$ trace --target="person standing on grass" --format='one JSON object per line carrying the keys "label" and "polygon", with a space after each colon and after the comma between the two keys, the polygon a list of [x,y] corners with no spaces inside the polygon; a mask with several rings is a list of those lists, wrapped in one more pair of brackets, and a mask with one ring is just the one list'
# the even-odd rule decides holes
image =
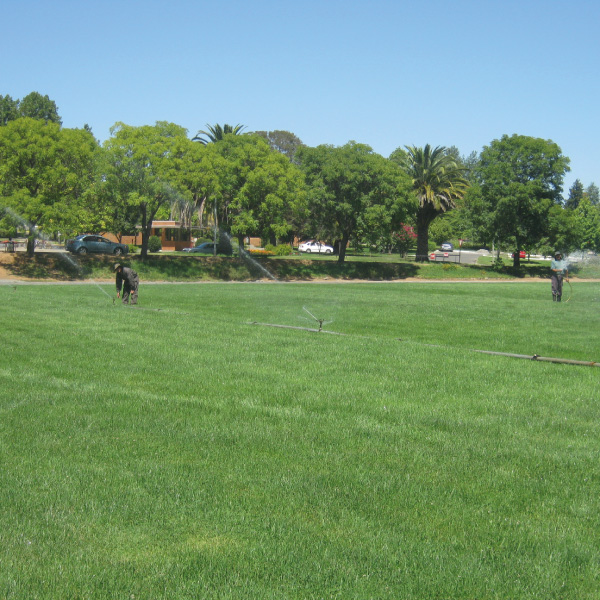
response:
{"label": "person standing on grass", "polygon": [[554,301],[560,302],[562,297],[563,277],[566,276],[568,280],[568,263],[564,261],[560,252],[556,252],[554,258],[551,262],[551,269],[552,273],[551,277],[551,281],[553,300]]}
{"label": "person standing on grass", "polygon": [[121,298],[121,287],[123,290],[123,304],[128,304],[130,296],[131,294],[131,305],[137,305],[139,280],[138,274],[132,269],[128,267],[124,267],[118,263],[114,267],[116,274],[116,280],[117,298]]}

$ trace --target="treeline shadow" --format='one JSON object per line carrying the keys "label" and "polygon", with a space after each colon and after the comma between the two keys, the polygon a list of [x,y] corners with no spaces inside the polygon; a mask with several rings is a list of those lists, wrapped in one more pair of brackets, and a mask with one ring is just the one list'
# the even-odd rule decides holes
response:
{"label": "treeline shadow", "polygon": [[41,253],[37,252],[31,257],[24,253],[14,254],[12,262],[3,263],[4,269],[13,276],[18,278],[51,280],[83,280],[90,276],[88,271],[80,265],[80,263],[67,255],[51,253]]}
{"label": "treeline shadow", "polygon": [[288,260],[260,258],[262,264],[280,280],[296,280],[307,281],[329,277],[335,279],[349,280],[358,279],[380,281],[411,278],[417,276],[419,269],[418,265],[410,263],[347,262],[341,263],[334,261]]}

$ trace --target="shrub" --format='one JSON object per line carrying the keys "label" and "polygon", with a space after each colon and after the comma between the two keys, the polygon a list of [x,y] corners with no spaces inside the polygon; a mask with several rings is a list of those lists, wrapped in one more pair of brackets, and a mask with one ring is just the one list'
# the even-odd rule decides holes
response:
{"label": "shrub", "polygon": [[293,253],[293,249],[291,245],[287,244],[282,244],[275,247],[275,255],[278,256],[287,256],[292,254]]}
{"label": "shrub", "polygon": [[136,254],[138,250],[137,246],[136,245],[132,243],[133,244],[128,244],[128,252],[131,254]]}
{"label": "shrub", "polygon": [[276,246],[272,244],[267,244],[264,248],[265,251],[271,255],[280,256],[287,256],[293,253],[293,248],[288,244],[283,244]]}
{"label": "shrub", "polygon": [[417,237],[413,227],[409,225],[403,224],[401,230],[392,234],[393,245],[397,251],[404,257],[412,247]]}
{"label": "shrub", "polygon": [[496,271],[502,271],[504,268],[504,262],[502,258],[501,257],[497,257],[492,264],[492,268]]}
{"label": "shrub", "polygon": [[161,239],[157,236],[150,236],[149,240],[148,241],[148,250],[151,252],[159,252],[162,248]]}
{"label": "shrub", "polygon": [[251,255],[254,256],[271,256],[275,253],[266,249],[250,249],[246,251]]}

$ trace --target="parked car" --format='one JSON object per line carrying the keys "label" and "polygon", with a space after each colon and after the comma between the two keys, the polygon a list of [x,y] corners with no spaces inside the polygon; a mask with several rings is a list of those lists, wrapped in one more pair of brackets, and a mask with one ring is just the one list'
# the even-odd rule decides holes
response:
{"label": "parked car", "polygon": [[[522,249],[519,253],[519,257],[524,259],[525,257],[526,259],[526,252],[523,250]],[[514,253],[510,256],[513,258],[515,257],[515,253]]]}
{"label": "parked car", "polygon": [[214,254],[214,242],[204,242],[195,247],[187,248],[182,249],[184,252],[193,253],[210,254]]}
{"label": "parked car", "polygon": [[449,242],[446,242],[441,245],[441,250],[445,252],[452,252],[454,249],[453,244]]}
{"label": "parked car", "polygon": [[313,253],[324,253],[329,254],[333,253],[333,247],[332,247],[321,242],[311,240],[301,243],[298,248],[300,252]]}
{"label": "parked car", "polygon": [[[203,242],[197,246],[189,248],[184,248],[183,251],[190,253],[211,254],[215,254],[214,249],[214,242]],[[219,241],[216,248],[216,254],[230,256],[234,253],[230,243]]]}
{"label": "parked car", "polygon": [[68,239],[66,243],[66,250],[75,254],[100,253],[119,255],[128,254],[128,246],[124,244],[113,242],[99,235],[83,234],[72,239]]}

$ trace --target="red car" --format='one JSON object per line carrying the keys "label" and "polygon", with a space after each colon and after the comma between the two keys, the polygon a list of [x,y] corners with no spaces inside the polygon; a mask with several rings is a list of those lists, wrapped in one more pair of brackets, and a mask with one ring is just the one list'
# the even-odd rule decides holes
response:
{"label": "red car", "polygon": [[[526,252],[523,250],[521,250],[519,254],[519,257],[522,258],[526,258]],[[513,259],[515,257],[515,253],[513,253],[512,256]]]}

